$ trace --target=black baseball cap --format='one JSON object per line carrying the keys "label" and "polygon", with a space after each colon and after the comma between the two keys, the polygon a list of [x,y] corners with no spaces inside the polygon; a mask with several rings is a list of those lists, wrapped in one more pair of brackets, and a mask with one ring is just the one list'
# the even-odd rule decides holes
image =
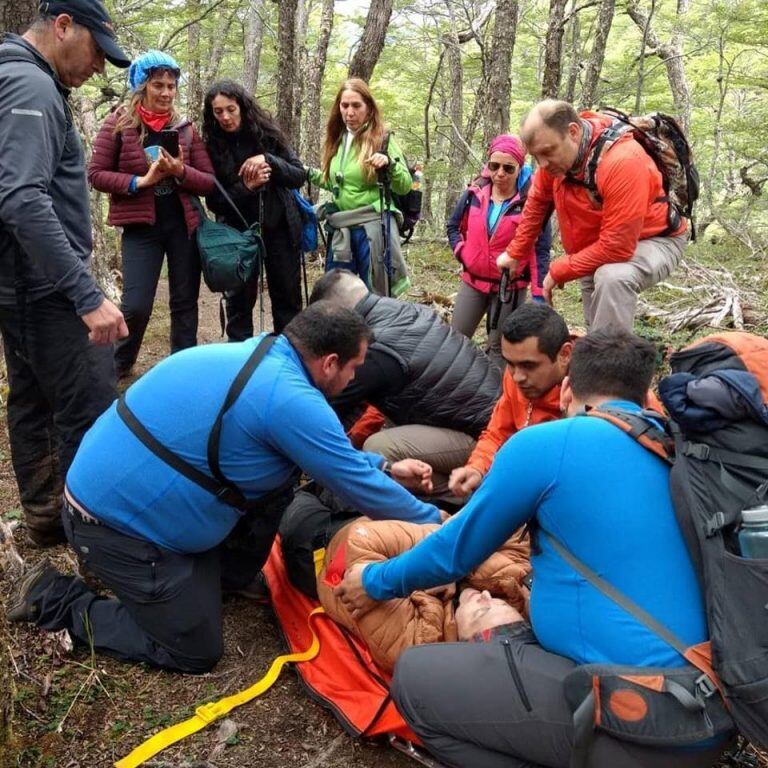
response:
{"label": "black baseball cap", "polygon": [[61,14],[67,14],[71,16],[74,22],[89,29],[96,42],[103,51],[107,59],[114,65],[121,68],[130,66],[131,60],[118,45],[110,16],[102,3],[98,0],[41,0],[39,8],[40,13],[47,16],[57,16]]}

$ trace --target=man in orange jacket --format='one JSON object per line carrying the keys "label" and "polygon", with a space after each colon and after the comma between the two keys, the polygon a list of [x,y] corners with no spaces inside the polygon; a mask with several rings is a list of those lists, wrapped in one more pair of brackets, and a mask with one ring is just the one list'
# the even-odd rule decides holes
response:
{"label": "man in orange jacket", "polygon": [[567,374],[573,343],[566,324],[562,317],[548,305],[528,302],[507,317],[502,329],[502,354],[507,363],[502,382],[502,394],[496,404],[489,421],[466,464],[454,470],[449,478],[449,489],[456,496],[465,497],[479,486],[489,469],[498,450],[514,433],[528,426],[560,418],[560,385]]}
{"label": "man in orange jacket", "polygon": [[629,132],[601,151],[594,178],[596,193],[584,186],[585,171],[601,133],[613,123],[611,117],[591,112],[578,113],[568,102],[545,100],[534,106],[522,123],[521,136],[538,166],[516,236],[498,258],[498,265],[515,273],[523,270],[534,243],[552,210],[556,210],[565,255],[551,263],[543,284],[544,297],[551,303],[554,287],[579,278],[581,285],[585,319],[590,330],[611,326],[632,330],[638,294],[667,277],[680,261],[688,236],[686,220],[669,209],[661,174],[651,158]]}

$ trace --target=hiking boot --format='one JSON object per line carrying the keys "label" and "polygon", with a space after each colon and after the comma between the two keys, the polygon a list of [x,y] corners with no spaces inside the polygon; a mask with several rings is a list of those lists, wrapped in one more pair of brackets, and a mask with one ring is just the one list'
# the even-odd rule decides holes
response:
{"label": "hiking boot", "polygon": [[261,570],[248,585],[240,589],[232,590],[231,594],[238,595],[259,603],[267,604],[271,602],[270,593],[263,573]]}
{"label": "hiking boot", "polygon": [[16,583],[8,600],[6,614],[8,621],[19,622],[26,621],[31,622],[37,619],[38,607],[30,601],[30,593],[45,579],[53,576],[57,573],[48,560],[44,558],[24,573]]}

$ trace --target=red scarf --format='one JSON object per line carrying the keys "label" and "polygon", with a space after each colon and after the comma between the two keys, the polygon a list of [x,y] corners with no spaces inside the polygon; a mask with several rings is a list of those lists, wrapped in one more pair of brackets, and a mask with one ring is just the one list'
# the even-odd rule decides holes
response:
{"label": "red scarf", "polygon": [[159,132],[165,127],[171,118],[171,112],[161,113],[156,113],[145,108],[142,104],[137,104],[137,111],[140,118],[143,123],[154,132]]}

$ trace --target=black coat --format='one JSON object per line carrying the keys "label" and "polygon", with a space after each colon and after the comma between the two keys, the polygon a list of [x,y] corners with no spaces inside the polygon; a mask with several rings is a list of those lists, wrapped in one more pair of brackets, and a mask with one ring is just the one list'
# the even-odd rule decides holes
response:
{"label": "black coat", "polygon": [[404,374],[401,391],[387,395],[384,402],[374,404],[397,425],[418,424],[454,429],[477,437],[486,426],[501,391],[501,373],[485,354],[463,335],[453,330],[433,311],[425,306],[369,294],[355,306],[375,335],[372,348],[386,353],[398,362]]}
{"label": "black coat", "polygon": [[[302,229],[302,220],[291,190],[300,188],[306,180],[306,172],[295,153],[291,149],[283,150],[273,145],[267,146],[261,145],[253,138],[240,132],[225,135],[208,142],[207,147],[217,178],[248,222],[252,224],[260,219],[260,203],[263,198],[263,211],[262,226],[267,248],[271,237],[280,236],[287,230],[292,246],[299,249]],[[263,153],[272,170],[270,181],[258,190],[248,190],[237,173],[246,158]],[[239,230],[245,229],[243,223],[217,188],[205,198],[209,209],[217,214],[218,219]]]}

